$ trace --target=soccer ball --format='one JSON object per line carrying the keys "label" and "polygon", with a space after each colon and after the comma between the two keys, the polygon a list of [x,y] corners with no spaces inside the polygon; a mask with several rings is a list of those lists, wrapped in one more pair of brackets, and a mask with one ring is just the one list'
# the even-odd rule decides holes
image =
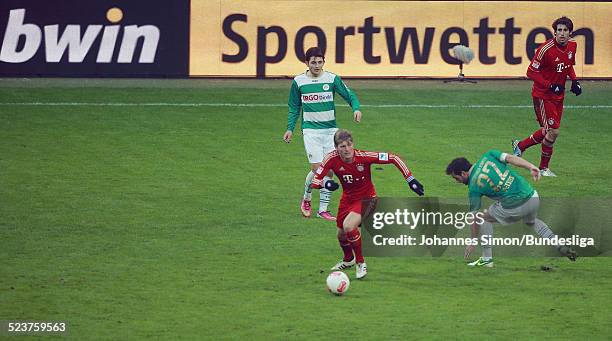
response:
{"label": "soccer ball", "polygon": [[343,272],[339,271],[335,271],[330,274],[327,278],[326,283],[328,291],[333,294],[338,295],[342,295],[348,291],[350,285],[350,281],[347,275]]}

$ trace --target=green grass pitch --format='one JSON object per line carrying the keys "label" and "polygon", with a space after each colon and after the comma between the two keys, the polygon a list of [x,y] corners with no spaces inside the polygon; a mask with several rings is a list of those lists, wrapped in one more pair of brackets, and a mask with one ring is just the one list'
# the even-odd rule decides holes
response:
{"label": "green grass pitch", "polygon": [[[334,297],[323,289],[328,270],[340,257],[335,225],[319,219],[302,219],[298,209],[307,163],[300,134],[288,145],[281,141],[286,125],[286,101],[291,80],[37,80],[3,79],[0,90],[0,320],[67,320],[70,339],[352,339],[611,339],[612,257],[580,258],[574,264],[563,258],[497,258],[495,269],[468,269],[460,254],[438,258],[368,258],[369,277],[363,281],[353,280],[346,297]],[[536,128],[528,81],[483,81],[477,84],[444,84],[440,81],[346,81],[363,103],[363,123],[355,125],[347,106],[338,107],[339,126],[354,131],[357,148],[393,151],[403,156],[430,196],[466,197],[466,188],[453,183],[443,172],[449,160],[462,155],[473,160],[489,148],[510,150],[510,139],[527,136]],[[542,197],[611,197],[612,82],[583,82],[583,96],[566,96],[566,110],[551,167],[560,177],[544,179],[535,186]],[[401,197],[414,196],[393,166],[386,166],[383,171],[373,171],[375,185],[380,196]],[[539,148],[529,149],[525,158],[538,163]],[[433,105],[412,107],[384,106],[390,104]],[[553,272],[540,271],[542,264],[552,265]],[[335,195],[332,204],[334,214],[339,196]],[[234,106],[255,103],[270,106]]]}

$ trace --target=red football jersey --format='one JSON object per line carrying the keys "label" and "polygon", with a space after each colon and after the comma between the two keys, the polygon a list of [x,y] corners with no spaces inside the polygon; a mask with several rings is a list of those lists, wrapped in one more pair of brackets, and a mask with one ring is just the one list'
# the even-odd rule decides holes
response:
{"label": "red football jersey", "polygon": [[[554,84],[559,84],[564,86],[567,78],[569,74],[569,70],[575,63],[577,45],[575,41],[571,40],[564,46],[559,45],[553,37],[539,46],[534,57],[529,66],[529,69],[534,72],[540,72],[544,79]],[[535,97],[546,99],[562,100],[564,97],[564,93],[556,95],[551,91],[534,82],[532,94]]]}
{"label": "red football jersey", "polygon": [[315,173],[315,177],[312,183],[314,188],[321,188],[323,179],[331,169],[336,174],[339,179],[343,189],[342,200],[356,201],[377,196],[371,178],[371,164],[386,164],[393,163],[401,172],[406,180],[411,176],[411,172],[403,161],[397,156],[393,154],[384,152],[371,152],[354,149],[353,163],[346,163],[342,160],[337,151],[333,151],[327,154],[321,165]]}

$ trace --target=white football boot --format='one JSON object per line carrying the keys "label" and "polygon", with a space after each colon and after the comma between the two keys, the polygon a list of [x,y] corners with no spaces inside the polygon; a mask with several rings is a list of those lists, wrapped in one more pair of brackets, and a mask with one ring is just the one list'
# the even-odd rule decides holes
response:
{"label": "white football boot", "polygon": [[519,147],[519,141],[517,140],[512,140],[512,143],[513,155],[520,157],[521,157],[523,152]]}
{"label": "white football boot", "polygon": [[548,168],[543,168],[545,169],[541,169],[540,172],[541,176],[548,177],[556,177],[556,174],[553,172]]}
{"label": "white football boot", "polygon": [[341,271],[350,268],[356,264],[355,259],[355,257],[352,257],[354,258],[350,261],[346,262],[342,260],[335,265],[335,266],[330,269],[333,271]]}
{"label": "white football boot", "polygon": [[493,258],[488,259],[486,260],[482,257],[481,257],[475,261],[468,263],[468,266],[473,267],[485,267],[490,268],[494,267]]}
{"label": "white football boot", "polygon": [[365,277],[367,274],[367,267],[365,262],[363,263],[359,263],[357,264],[356,273],[356,277],[357,279],[361,279]]}

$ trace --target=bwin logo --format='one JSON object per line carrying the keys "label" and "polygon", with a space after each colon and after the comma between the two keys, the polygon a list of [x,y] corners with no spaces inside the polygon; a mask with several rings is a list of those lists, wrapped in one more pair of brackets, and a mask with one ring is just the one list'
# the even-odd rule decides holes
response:
{"label": "bwin logo", "polygon": [[[86,26],[85,32],[81,38],[81,25],[68,24],[61,35],[59,35],[60,25],[44,25],[44,38],[45,58],[46,62],[59,63],[67,49],[68,51],[68,62],[73,63],[81,63],[89,52],[92,45],[102,30],[100,46],[96,59],[96,63],[111,63],[121,25],[90,25]],[[0,52],[0,61],[10,63],[23,63],[31,59],[38,52],[43,36],[41,29],[38,25],[31,23],[24,23],[26,9],[14,9],[10,12]],[[160,29],[153,25],[130,25],[123,27],[123,34],[117,59],[117,63],[131,63],[139,38],[144,38],[138,63],[154,63],[160,36]],[[120,22],[123,17],[123,12],[118,8],[110,8],[106,14],[108,21],[114,24]],[[25,37],[21,51],[16,50],[21,36]]]}

